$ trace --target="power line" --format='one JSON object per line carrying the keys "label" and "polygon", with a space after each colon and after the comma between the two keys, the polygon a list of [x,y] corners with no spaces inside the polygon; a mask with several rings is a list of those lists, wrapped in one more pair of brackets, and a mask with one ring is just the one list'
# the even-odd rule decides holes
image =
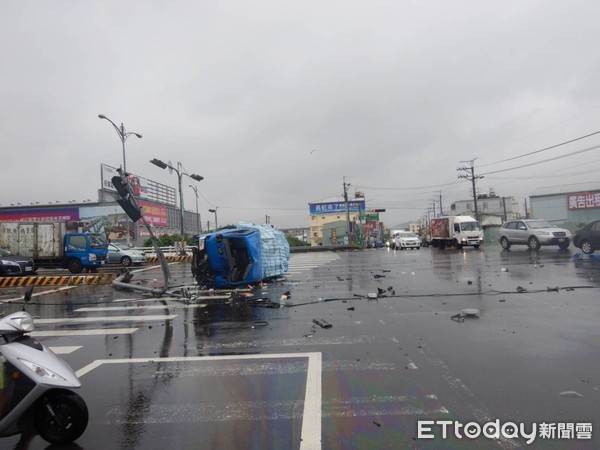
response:
{"label": "power line", "polygon": [[600,130],[592,133],[560,143],[555,145],[538,150],[521,155],[509,158],[502,160],[489,163],[478,166],[483,167],[491,165],[509,161],[521,158],[542,152],[552,149],[589,137],[600,133]]}
{"label": "power line", "polygon": [[572,152],[564,155],[560,155],[555,157],[544,160],[510,168],[489,172],[481,174],[482,176],[514,170],[539,164],[546,162],[552,161],[565,158],[571,156],[582,153],[600,148],[600,144],[595,146],[589,147],[584,149]]}

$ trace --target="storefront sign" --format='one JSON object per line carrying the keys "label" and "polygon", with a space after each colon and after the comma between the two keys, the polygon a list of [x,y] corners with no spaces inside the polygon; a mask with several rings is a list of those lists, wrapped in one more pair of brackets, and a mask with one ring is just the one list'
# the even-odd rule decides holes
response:
{"label": "storefront sign", "polygon": [[80,219],[79,212],[79,208],[61,208],[59,209],[29,209],[8,211],[0,213],[0,221],[13,222],[58,222],[77,221]]}
{"label": "storefront sign", "polygon": [[574,210],[585,209],[600,208],[600,192],[592,192],[589,193],[568,194],[568,210]]}
{"label": "storefront sign", "polygon": [[[346,213],[346,207],[345,202],[341,202],[336,202],[314,203],[309,204],[310,214],[318,214],[341,213]],[[365,211],[365,200],[359,201],[349,201],[349,212],[358,212]]]}

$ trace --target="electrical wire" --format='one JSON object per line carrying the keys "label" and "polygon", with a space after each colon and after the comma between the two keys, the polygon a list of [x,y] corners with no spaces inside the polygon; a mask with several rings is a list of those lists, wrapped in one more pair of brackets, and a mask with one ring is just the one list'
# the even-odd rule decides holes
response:
{"label": "electrical wire", "polygon": [[599,134],[600,134],[600,130],[592,133],[576,138],[567,141],[551,146],[538,150],[521,155],[509,158],[502,160],[480,165],[479,164],[479,168],[491,165],[509,161],[521,158],[542,152],[562,146],[583,139]]}
{"label": "electrical wire", "polygon": [[561,155],[551,158],[544,160],[510,168],[494,171],[483,173],[478,176],[483,176],[498,173],[509,171],[532,166],[547,162],[565,158],[571,156],[600,148],[600,145],[594,146],[572,152],[567,154]]}

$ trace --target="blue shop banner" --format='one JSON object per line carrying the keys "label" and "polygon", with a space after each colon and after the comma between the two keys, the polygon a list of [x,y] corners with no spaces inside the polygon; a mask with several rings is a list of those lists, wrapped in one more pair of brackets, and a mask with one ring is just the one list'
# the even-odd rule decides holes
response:
{"label": "blue shop banner", "polygon": [[[345,213],[346,209],[345,206],[345,202],[341,201],[341,202],[312,203],[309,203],[310,214],[317,214],[340,213]],[[349,212],[365,212],[365,203],[364,199],[359,201],[349,201]]]}

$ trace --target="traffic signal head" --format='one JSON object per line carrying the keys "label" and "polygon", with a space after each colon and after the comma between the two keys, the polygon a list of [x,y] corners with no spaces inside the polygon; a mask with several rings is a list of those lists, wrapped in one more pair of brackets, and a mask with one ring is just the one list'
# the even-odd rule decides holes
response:
{"label": "traffic signal head", "polygon": [[128,186],[127,182],[123,181],[122,176],[114,176],[111,180],[115,188],[121,197],[116,200],[125,212],[130,218],[133,222],[137,222],[141,217],[141,213],[140,209],[136,205],[133,199],[130,195]]}
{"label": "traffic signal head", "polygon": [[128,198],[129,194],[128,188],[126,184],[121,177],[122,176],[114,176],[111,180],[113,185],[121,197],[125,199]]}

